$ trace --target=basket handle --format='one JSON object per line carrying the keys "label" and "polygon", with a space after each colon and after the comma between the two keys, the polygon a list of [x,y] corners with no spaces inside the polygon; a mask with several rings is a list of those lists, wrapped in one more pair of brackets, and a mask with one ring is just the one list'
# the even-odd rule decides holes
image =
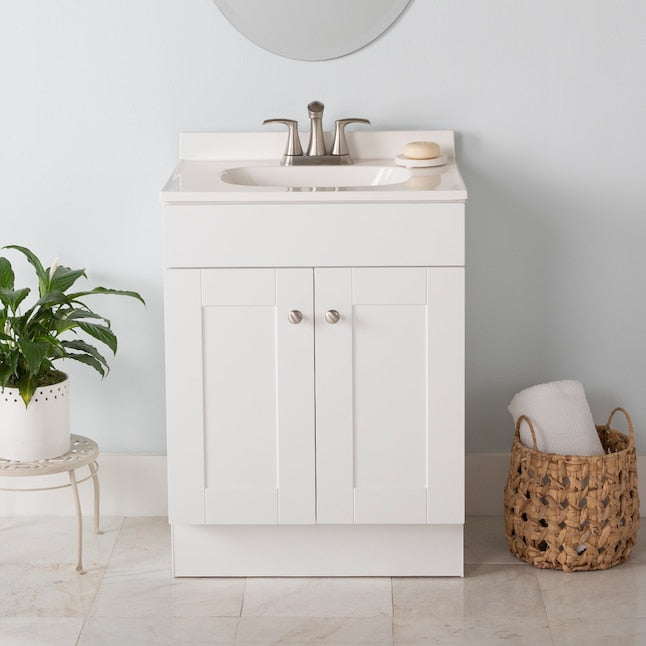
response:
{"label": "basket handle", "polygon": [[630,447],[634,449],[634,430],[631,418],[627,412],[623,407],[617,407],[613,409],[609,416],[606,428],[610,428],[611,421],[615,413],[619,411],[623,413],[627,421],[629,434]]}
{"label": "basket handle", "polygon": [[516,422],[515,432],[515,436],[520,442],[520,426],[523,421],[526,421],[529,427],[532,439],[533,445],[533,450],[538,451],[535,432],[530,418],[525,415],[520,415]]}

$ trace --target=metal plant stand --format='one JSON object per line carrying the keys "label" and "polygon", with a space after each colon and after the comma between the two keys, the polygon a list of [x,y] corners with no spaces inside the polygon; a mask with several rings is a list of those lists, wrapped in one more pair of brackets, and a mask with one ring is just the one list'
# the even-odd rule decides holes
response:
{"label": "metal plant stand", "polygon": [[[99,446],[93,441],[87,437],[71,434],[71,449],[61,456],[32,462],[16,461],[8,460],[0,457],[0,477],[22,477],[51,475],[57,473],[68,472],[70,483],[48,487],[28,488],[6,488],[0,487],[0,491],[43,491],[71,487],[73,492],[75,510],[77,521],[77,562],[76,571],[81,574],[85,574],[82,563],[82,518],[80,500],[78,492],[78,484],[92,478],[94,490],[94,529],[96,534],[101,534],[99,527],[99,487],[97,458],[99,454]],[[90,473],[79,481],[76,477],[76,470],[84,466],[88,466]]]}

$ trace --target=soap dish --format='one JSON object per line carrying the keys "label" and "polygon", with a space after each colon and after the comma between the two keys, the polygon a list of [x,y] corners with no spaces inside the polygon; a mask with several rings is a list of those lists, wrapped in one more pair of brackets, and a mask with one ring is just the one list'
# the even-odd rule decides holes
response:
{"label": "soap dish", "polygon": [[395,157],[395,164],[409,168],[421,168],[439,166],[445,165],[447,163],[448,159],[446,155],[439,155],[438,157],[431,159],[411,159],[400,154]]}

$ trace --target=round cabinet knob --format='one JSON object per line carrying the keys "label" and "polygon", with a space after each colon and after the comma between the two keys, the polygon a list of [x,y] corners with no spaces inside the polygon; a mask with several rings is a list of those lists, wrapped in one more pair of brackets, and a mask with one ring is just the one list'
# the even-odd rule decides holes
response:
{"label": "round cabinet knob", "polygon": [[303,319],[303,315],[301,311],[294,309],[296,310],[291,310],[288,315],[288,319],[290,323],[295,324],[299,324]]}
{"label": "round cabinet knob", "polygon": [[334,324],[338,323],[341,317],[340,313],[336,310],[332,309],[326,312],[325,317],[326,322],[330,324]]}

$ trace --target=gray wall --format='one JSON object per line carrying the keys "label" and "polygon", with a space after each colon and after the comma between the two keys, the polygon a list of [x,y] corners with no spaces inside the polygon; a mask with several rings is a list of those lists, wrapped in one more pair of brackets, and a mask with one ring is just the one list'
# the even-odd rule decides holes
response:
{"label": "gray wall", "polygon": [[3,3],[0,27],[0,137],[1,243],[26,243],[48,260],[58,256],[65,265],[87,266],[92,282],[140,290],[149,302],[146,310],[128,301],[105,301],[99,306],[111,316],[122,345],[106,382],[72,365],[74,429],[97,438],[104,451],[164,452],[162,288],[159,191],[177,160],[177,133],[183,130],[259,130],[263,117],[284,116],[305,119],[305,104],[315,98],[326,102],[328,121],[345,115],[370,117],[375,129],[448,128],[457,131],[459,159],[468,188],[467,435],[470,452],[506,451],[513,431],[505,407],[516,390],[548,379],[567,377],[583,380],[596,418],[601,421],[615,403],[631,410],[638,429],[638,447],[646,452],[646,296],[644,291],[646,224],[643,190],[646,167],[645,3],[641,0],[416,0],[392,30],[367,48],[342,59],[307,64],[268,54],[238,35],[210,0],[27,0]]}

